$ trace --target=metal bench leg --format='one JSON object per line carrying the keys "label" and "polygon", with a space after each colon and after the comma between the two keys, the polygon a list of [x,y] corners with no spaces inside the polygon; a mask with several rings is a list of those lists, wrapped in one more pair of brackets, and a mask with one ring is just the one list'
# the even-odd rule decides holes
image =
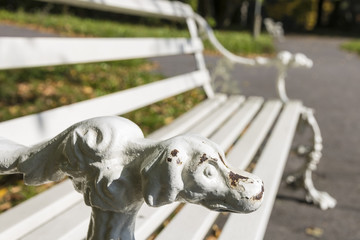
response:
{"label": "metal bench leg", "polygon": [[293,174],[288,176],[286,180],[288,184],[297,186],[301,186],[305,189],[306,195],[306,201],[311,202],[319,206],[323,210],[334,208],[336,204],[336,200],[332,197],[326,192],[318,191],[314,186],[312,178],[312,172],[316,170],[318,164],[322,156],[321,152],[323,147],[322,143],[322,139],[320,129],[316,120],[312,109],[304,107],[304,109],[301,115],[300,123],[300,127],[310,127],[313,134],[312,146],[308,147],[301,144],[297,149],[297,154],[305,158],[305,165]]}

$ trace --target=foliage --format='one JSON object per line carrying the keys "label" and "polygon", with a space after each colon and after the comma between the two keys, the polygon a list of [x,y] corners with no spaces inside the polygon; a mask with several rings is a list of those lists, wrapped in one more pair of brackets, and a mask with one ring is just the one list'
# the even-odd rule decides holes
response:
{"label": "foliage", "polygon": [[268,16],[274,19],[286,22],[288,25],[290,21],[293,21],[293,25],[302,26],[307,30],[311,30],[315,27],[316,23],[316,14],[317,0],[295,0],[291,1],[283,0],[279,0],[274,2],[266,2],[265,7]]}
{"label": "foliage", "polygon": [[43,12],[38,12],[30,13],[20,10],[16,12],[13,12],[5,10],[0,10],[0,21],[7,21],[11,23],[15,23],[18,25],[30,27],[39,30],[51,32],[65,36],[72,36],[76,35],[80,36],[99,37],[158,37],[166,36],[181,37],[189,36],[187,31],[179,29],[175,26],[171,25],[164,25],[160,27],[146,25],[123,23],[107,20],[96,20],[89,18],[82,18],[67,14],[46,14]]}
{"label": "foliage", "polygon": [[358,39],[356,40],[350,41],[345,43],[341,45],[342,48],[348,51],[354,52],[358,54],[359,56],[360,54],[360,39]]}
{"label": "foliage", "polygon": [[[248,32],[223,31],[222,31],[215,31],[215,35],[221,44],[222,44],[229,50],[238,54],[246,55],[259,54],[271,54],[275,52],[275,48],[272,40],[270,36],[266,34],[261,34],[255,41],[252,37]],[[212,50],[214,49],[209,42],[205,42],[205,48]]]}

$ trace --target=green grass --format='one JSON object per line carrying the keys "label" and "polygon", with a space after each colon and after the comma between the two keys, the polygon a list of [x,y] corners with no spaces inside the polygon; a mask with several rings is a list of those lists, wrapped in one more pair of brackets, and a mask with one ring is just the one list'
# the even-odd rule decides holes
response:
{"label": "green grass", "polygon": [[[215,35],[219,41],[226,48],[233,53],[240,55],[246,55],[244,56],[252,55],[271,54],[275,52],[275,48],[273,42],[269,36],[270,35],[262,34],[255,41],[252,36],[247,32],[223,31],[215,31]],[[214,49],[209,42],[205,42],[205,48],[213,50]]]}
{"label": "green grass", "polygon": [[341,45],[342,48],[348,51],[356,53],[359,55],[360,55],[360,39],[356,39],[358,40],[353,40],[345,43]]}

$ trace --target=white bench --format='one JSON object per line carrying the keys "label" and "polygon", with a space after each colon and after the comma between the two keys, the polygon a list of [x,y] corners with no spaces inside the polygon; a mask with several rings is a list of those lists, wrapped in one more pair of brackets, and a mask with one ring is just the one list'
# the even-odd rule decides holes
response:
{"label": "white bench", "polygon": [[[314,133],[314,141],[310,149],[299,147],[299,152],[306,157],[304,166],[298,173],[288,178],[289,182],[302,181],[307,194],[307,200],[325,209],[335,207],[336,201],[327,194],[316,190],[313,185],[311,175],[321,156],[322,141],[319,129],[311,109],[304,107],[300,101],[287,99],[285,88],[286,69],[290,66],[311,66],[311,61],[301,54],[280,53],[277,58],[271,59],[262,58],[250,59],[235,56],[223,48],[216,40],[206,22],[187,5],[178,2],[139,0],[57,0],[48,2],[56,2],[88,8],[134,15],[164,18],[176,21],[186,21],[191,37],[190,39],[122,38],[107,39],[91,38],[0,38],[0,69],[66,64],[190,54],[196,58],[197,70],[178,76],[101,97],[0,123],[0,136],[25,145],[32,145],[49,139],[75,123],[93,117],[107,115],[120,115],[164,99],[203,86],[208,98],[170,124],[153,133],[148,137],[156,139],[166,139],[185,132],[197,133],[209,138],[221,146],[227,154],[227,159],[234,166],[244,169],[256,158],[256,163],[253,172],[265,182],[265,194],[264,201],[260,209],[250,214],[230,214],[218,239],[262,239],[266,229],[283,171],[298,124],[303,124],[310,127]],[[67,180],[0,215],[0,239],[82,239],[86,237],[91,209],[84,204],[82,195],[74,191],[71,181]],[[266,100],[258,96],[248,97],[237,95],[230,96],[214,93],[211,85],[209,72],[205,65],[202,42],[198,29],[204,32],[217,49],[233,62],[250,66],[261,65],[273,65],[279,68],[278,84],[279,100]],[[220,214],[196,205],[176,203],[157,208],[152,208],[144,204],[137,216],[135,235],[137,239],[146,239],[157,230],[175,211],[175,215],[159,233],[155,239],[203,239]]]}

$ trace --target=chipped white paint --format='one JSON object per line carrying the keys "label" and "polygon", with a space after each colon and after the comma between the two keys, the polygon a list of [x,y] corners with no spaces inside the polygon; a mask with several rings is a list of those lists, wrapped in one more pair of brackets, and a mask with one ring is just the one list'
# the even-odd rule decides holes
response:
{"label": "chipped white paint", "polygon": [[256,210],[261,204],[264,190],[262,181],[258,177],[243,171],[232,168],[225,160],[224,153],[216,144],[205,138],[197,135],[183,135],[162,141],[157,141],[144,138],[142,132],[138,126],[125,118],[115,117],[100,117],[83,121],[72,126],[49,141],[30,147],[26,147],[4,139],[0,139],[0,167],[1,173],[23,173],[26,184],[35,185],[41,184],[51,181],[57,181],[69,176],[78,192],[82,193],[86,204],[92,207],[92,214],[88,234],[88,239],[134,239],[134,228],[136,215],[144,200],[148,205],[156,207],[177,201],[198,204],[213,210],[246,213]]}

